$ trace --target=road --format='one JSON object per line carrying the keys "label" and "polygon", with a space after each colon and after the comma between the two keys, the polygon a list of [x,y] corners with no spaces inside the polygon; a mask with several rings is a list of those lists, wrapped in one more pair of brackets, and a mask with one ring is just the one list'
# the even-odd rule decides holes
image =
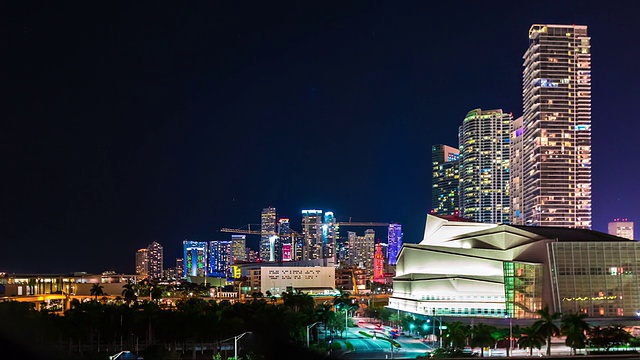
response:
{"label": "road", "polygon": [[[334,341],[340,343],[343,349],[347,349],[347,342],[353,346],[353,350],[345,353],[339,358],[346,359],[415,359],[418,355],[423,355],[432,348],[418,340],[401,336],[395,340],[402,346],[399,348],[394,348],[393,354],[391,353],[392,347],[391,343],[385,340],[379,339],[386,336],[376,329],[374,324],[358,324],[360,326],[348,329],[348,334],[345,339],[339,338],[334,339]],[[358,333],[361,331],[365,331],[370,334],[376,333],[376,338],[370,338]]]}

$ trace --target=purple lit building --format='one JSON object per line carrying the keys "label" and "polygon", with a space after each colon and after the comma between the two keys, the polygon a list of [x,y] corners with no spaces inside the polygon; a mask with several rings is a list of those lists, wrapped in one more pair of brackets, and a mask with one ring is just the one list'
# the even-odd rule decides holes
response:
{"label": "purple lit building", "polygon": [[388,231],[388,261],[389,265],[396,265],[397,257],[399,252],[402,247],[402,229],[401,224],[393,223],[389,224]]}

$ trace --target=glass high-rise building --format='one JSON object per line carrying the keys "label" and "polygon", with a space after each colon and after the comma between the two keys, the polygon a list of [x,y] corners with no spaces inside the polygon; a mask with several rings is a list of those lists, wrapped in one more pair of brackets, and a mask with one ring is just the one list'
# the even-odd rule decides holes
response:
{"label": "glass high-rise building", "polygon": [[490,110],[474,109],[469,112],[463,121],[459,131],[460,167],[459,197],[460,216],[477,222],[490,223],[509,223],[509,168],[510,154],[509,150],[511,114],[505,113],[500,109]]}
{"label": "glass high-rise building", "polygon": [[328,211],[324,213],[324,221],[322,227],[322,258],[328,258],[333,259],[334,264],[336,261],[336,220],[333,212]]}
{"label": "glass high-rise building", "polygon": [[276,208],[272,207],[267,207],[262,210],[261,217],[261,238],[259,246],[259,253],[260,261],[266,262],[270,260],[270,240],[271,236],[276,235]]}
{"label": "glass high-rise building", "polygon": [[228,240],[222,240],[218,241],[209,241],[208,275],[218,277],[224,277],[231,276],[230,269],[232,262],[233,246],[233,242]]}
{"label": "glass high-rise building", "polygon": [[246,235],[233,234],[235,235],[231,235],[232,247],[232,257],[233,263],[240,261],[246,261]]}
{"label": "glass high-rise building", "polygon": [[322,238],[323,210],[302,210],[302,235],[303,239],[302,260],[322,259]]}
{"label": "glass high-rise building", "polygon": [[393,223],[388,225],[388,243],[387,256],[389,265],[396,265],[397,260],[397,256],[402,246],[402,228],[401,224]]}
{"label": "glass high-rise building", "polygon": [[184,258],[183,256],[184,274],[185,277],[192,276],[206,276],[207,248],[207,243],[205,242],[183,240],[183,248]]}
{"label": "glass high-rise building", "polygon": [[282,255],[281,257],[282,261],[289,261],[293,260],[294,243],[291,231],[290,224],[290,219],[286,218],[282,218],[278,220],[278,235],[280,239],[280,243],[282,250]]}
{"label": "glass high-rise building", "polygon": [[158,243],[154,241],[147,247],[148,253],[148,275],[149,279],[156,280],[160,280],[163,276],[164,265],[163,252],[163,247]]}
{"label": "glass high-rise building", "polygon": [[432,168],[433,172],[432,179],[431,213],[435,215],[457,215],[459,204],[458,190],[459,184],[459,150],[447,145],[439,144],[432,146]]}
{"label": "glass high-rise building", "polygon": [[521,134],[523,145],[521,158],[523,197],[519,205],[521,217],[514,219],[513,223],[536,226],[553,226],[590,229],[592,225],[591,194],[591,68],[590,39],[587,34],[587,26],[577,25],[552,25],[534,24],[529,31],[529,46],[523,57],[523,122]]}

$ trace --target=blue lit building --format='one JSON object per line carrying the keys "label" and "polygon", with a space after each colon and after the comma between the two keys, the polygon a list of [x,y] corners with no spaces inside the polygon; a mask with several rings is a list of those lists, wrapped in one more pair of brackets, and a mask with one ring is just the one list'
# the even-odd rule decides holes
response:
{"label": "blue lit building", "polygon": [[388,231],[388,251],[387,256],[389,265],[396,265],[398,255],[402,246],[402,228],[401,224],[393,223],[389,224]]}
{"label": "blue lit building", "polygon": [[336,252],[336,222],[335,217],[333,212],[328,211],[324,213],[324,220],[322,228],[322,258],[330,258],[334,259],[335,264]]}
{"label": "blue lit building", "polygon": [[232,249],[233,245],[232,241],[227,240],[223,241],[210,241],[209,244],[208,273],[209,276],[220,277],[226,277],[230,275],[230,269],[233,257],[233,253]]}
{"label": "blue lit building", "polygon": [[207,243],[205,242],[192,241],[184,240],[183,242],[184,264],[184,277],[193,276],[203,276],[205,275],[207,251]]}

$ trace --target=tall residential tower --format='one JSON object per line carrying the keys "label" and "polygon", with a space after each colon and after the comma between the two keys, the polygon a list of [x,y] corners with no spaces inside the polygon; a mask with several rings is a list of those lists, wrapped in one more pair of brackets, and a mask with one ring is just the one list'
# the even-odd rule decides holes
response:
{"label": "tall residential tower", "polygon": [[460,216],[477,222],[490,223],[509,223],[509,162],[510,158],[509,147],[510,124],[512,119],[512,115],[504,113],[501,109],[493,110],[474,109],[467,114],[459,131],[460,167],[460,183],[459,187],[460,209]]}
{"label": "tall residential tower", "polygon": [[519,159],[522,163],[522,181],[523,197],[518,207],[522,210],[512,223],[536,226],[553,226],[590,229],[592,225],[591,196],[591,70],[590,39],[587,35],[587,26],[575,25],[547,25],[535,24],[529,30],[529,47],[523,57],[523,96],[522,155]]}
{"label": "tall residential tower", "polygon": [[459,182],[459,150],[447,145],[439,144],[432,146],[432,184],[431,207],[431,213],[435,215],[457,215],[459,204],[458,192]]}

